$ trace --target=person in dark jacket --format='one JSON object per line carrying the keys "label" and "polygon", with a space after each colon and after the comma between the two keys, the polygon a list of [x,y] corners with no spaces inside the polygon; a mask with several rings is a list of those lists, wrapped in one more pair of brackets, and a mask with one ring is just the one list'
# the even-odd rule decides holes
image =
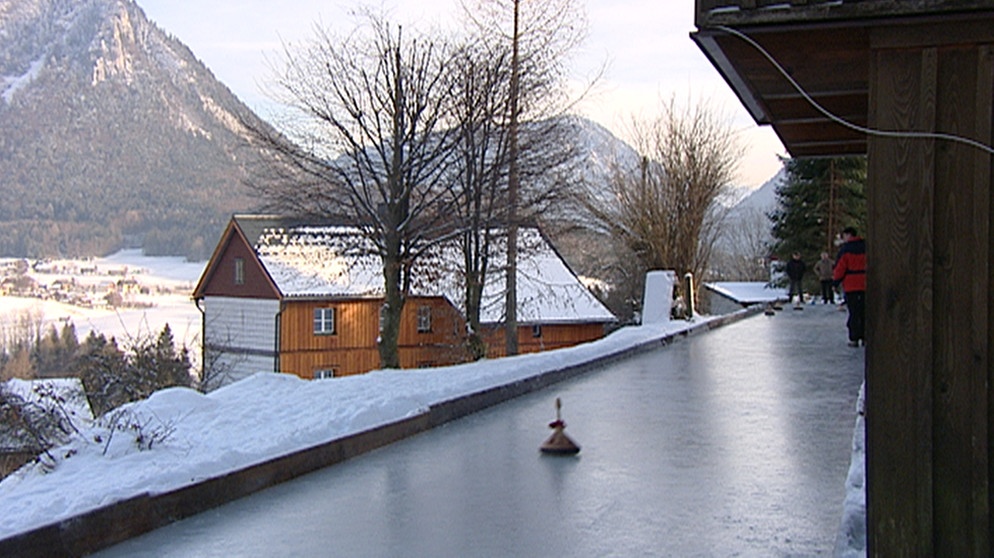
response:
{"label": "person in dark jacket", "polygon": [[866,278],[866,242],[858,236],[855,228],[848,227],[842,231],[843,243],[837,256],[833,276],[833,280],[841,283],[844,293],[845,301],[849,314],[847,325],[850,346],[857,347],[861,344],[865,345],[865,300]]}
{"label": "person in dark jacket", "polygon": [[795,305],[795,309],[801,309],[803,301],[803,291],[802,282],[804,274],[806,270],[806,265],[801,258],[800,253],[795,252],[787,263],[785,271],[789,280],[789,289],[788,296],[792,302],[796,293],[797,299]]}

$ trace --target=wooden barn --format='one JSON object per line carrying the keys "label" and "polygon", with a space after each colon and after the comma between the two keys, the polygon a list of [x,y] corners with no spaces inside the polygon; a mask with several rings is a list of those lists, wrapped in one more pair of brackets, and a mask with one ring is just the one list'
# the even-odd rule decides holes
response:
{"label": "wooden barn", "polygon": [[696,0],[694,39],[758,123],[771,125],[794,157],[867,154],[867,208],[866,464],[868,556],[989,556],[994,554],[994,250],[994,27],[994,0]]}
{"label": "wooden barn", "polygon": [[[277,371],[314,379],[362,373],[379,368],[378,336],[384,289],[380,260],[357,248],[358,231],[347,227],[313,224],[273,216],[237,215],[231,219],[192,296],[202,312],[206,362],[224,384],[259,371]],[[537,229],[522,230],[518,276],[521,352],[529,352],[570,346],[602,337],[614,316],[586,289]],[[466,318],[462,309],[463,287],[458,264],[462,259],[453,243],[421,258],[415,269],[416,282],[402,312],[399,352],[402,368],[438,366],[468,361]],[[485,289],[481,319],[486,325],[485,340],[502,346],[503,333],[497,326],[502,314],[503,273],[491,273]]]}

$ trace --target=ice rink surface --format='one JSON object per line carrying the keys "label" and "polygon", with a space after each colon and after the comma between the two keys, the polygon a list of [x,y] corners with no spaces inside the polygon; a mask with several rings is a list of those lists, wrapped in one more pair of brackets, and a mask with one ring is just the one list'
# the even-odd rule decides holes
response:
{"label": "ice rink surface", "polygon": [[[855,418],[855,404],[863,374],[863,350],[846,347],[845,313],[828,304],[796,310],[787,307],[772,317],[758,315],[710,332],[695,335],[470,416],[387,447],[174,524],[107,550],[96,556],[217,557],[224,556],[311,557],[624,556],[831,556],[839,529]],[[559,396],[567,434],[582,447],[574,457],[543,456],[538,449],[549,433]]]}

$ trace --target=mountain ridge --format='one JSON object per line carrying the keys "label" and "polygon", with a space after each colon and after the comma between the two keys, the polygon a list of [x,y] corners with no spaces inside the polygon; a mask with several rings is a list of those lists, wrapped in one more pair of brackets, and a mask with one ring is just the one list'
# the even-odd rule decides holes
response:
{"label": "mountain ridge", "polygon": [[0,188],[8,201],[0,209],[0,253],[19,257],[101,255],[123,247],[141,247],[150,255],[182,255],[199,260],[207,257],[229,213],[246,210],[250,202],[242,184],[246,177],[246,158],[251,158],[240,122],[259,119],[198,60],[186,46],[157,27],[132,0],[0,0]]}
{"label": "mountain ridge", "polygon": [[[262,128],[268,127],[199,61],[187,46],[149,20],[134,0],[0,0],[0,191],[6,200],[0,207],[0,255],[37,258],[105,255],[122,248],[142,248],[147,255],[184,256],[192,260],[207,260],[231,214],[256,210],[254,199],[245,184],[258,160],[243,122]],[[635,169],[640,164],[636,150],[602,126],[577,115],[563,119],[579,154],[581,179],[603,195],[617,168]],[[583,269],[596,267],[588,240],[564,248]],[[569,220],[576,216],[549,211],[545,218]]]}

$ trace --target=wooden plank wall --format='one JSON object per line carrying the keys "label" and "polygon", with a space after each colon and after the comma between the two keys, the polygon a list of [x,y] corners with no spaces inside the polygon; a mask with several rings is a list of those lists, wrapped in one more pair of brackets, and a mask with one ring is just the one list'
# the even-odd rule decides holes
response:
{"label": "wooden plank wall", "polygon": [[[948,141],[871,137],[869,144],[868,193],[867,388],[867,524],[871,556],[988,556],[991,552],[992,431],[992,347],[994,343],[994,282],[992,278],[994,197],[992,193],[992,158],[981,150]],[[962,37],[962,28],[934,24],[926,29],[878,30],[871,41],[870,124],[878,129],[942,131],[992,144],[993,38]]]}
{"label": "wooden plank wall", "polygon": [[[281,371],[311,379],[317,370],[335,369],[338,376],[368,372],[379,367],[380,360],[376,342],[379,335],[379,310],[382,304],[381,299],[355,299],[331,302],[325,301],[287,301],[281,316]],[[399,339],[399,351],[402,368],[437,366],[465,361],[467,355],[463,349],[465,325],[458,311],[442,297],[410,299],[405,305],[402,316],[402,326]],[[332,335],[314,335],[313,330],[313,315],[315,308],[336,308],[336,332]],[[431,332],[417,332],[417,311],[420,306],[431,307]]]}
{"label": "wooden plank wall", "polygon": [[[520,354],[544,351],[568,347],[598,339],[604,336],[606,327],[602,324],[562,324],[558,325],[542,325],[540,337],[534,337],[532,326],[518,326],[518,345]],[[488,348],[487,354],[488,358],[499,358],[505,356],[504,331],[502,327],[484,329],[484,339]]]}

